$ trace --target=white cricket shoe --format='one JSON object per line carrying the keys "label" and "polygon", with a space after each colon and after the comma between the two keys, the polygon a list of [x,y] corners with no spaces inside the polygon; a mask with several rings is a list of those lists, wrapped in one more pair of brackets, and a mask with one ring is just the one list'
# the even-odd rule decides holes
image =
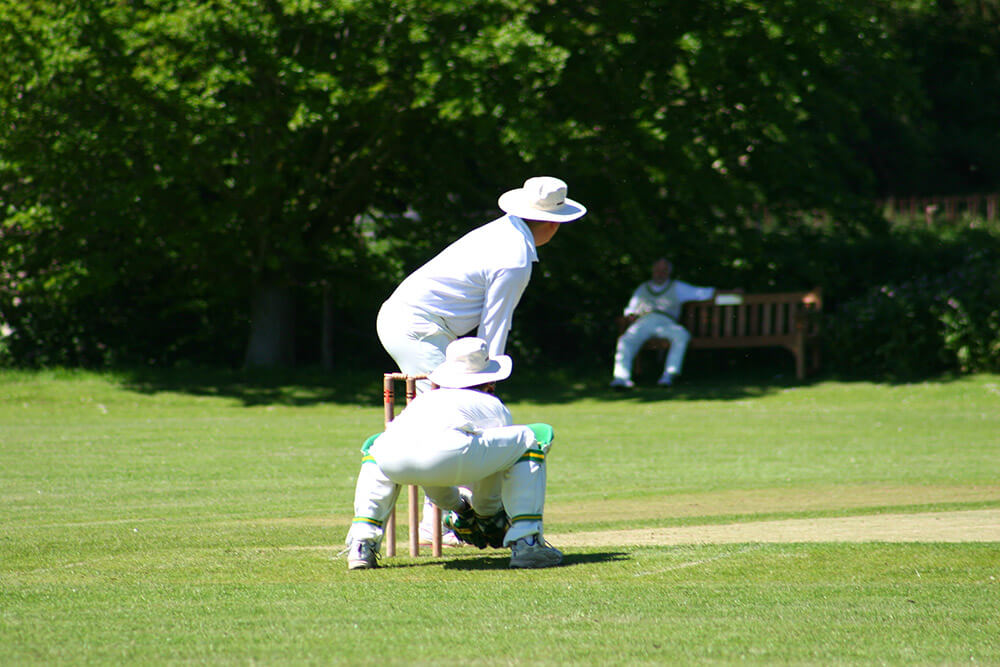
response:
{"label": "white cricket shoe", "polygon": [[348,570],[369,569],[373,569],[378,567],[377,562],[379,556],[376,545],[374,540],[353,540],[348,549]]}
{"label": "white cricket shoe", "polygon": [[634,388],[635,385],[633,380],[625,378],[619,378],[615,377],[610,383],[610,387],[614,388],[623,389],[629,389]]}
{"label": "white cricket shoe", "polygon": [[563,553],[544,542],[539,535],[532,535],[518,540],[511,545],[512,553],[509,568],[542,568],[556,566],[562,561]]}
{"label": "white cricket shoe", "polygon": [[673,385],[674,378],[673,374],[667,374],[663,375],[657,382],[658,386],[665,387],[669,387]]}

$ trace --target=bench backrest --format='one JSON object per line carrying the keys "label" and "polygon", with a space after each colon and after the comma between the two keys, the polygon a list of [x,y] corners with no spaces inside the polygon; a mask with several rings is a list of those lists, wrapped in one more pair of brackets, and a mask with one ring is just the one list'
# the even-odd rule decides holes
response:
{"label": "bench backrest", "polygon": [[816,315],[822,308],[821,290],[817,288],[808,292],[765,293],[740,295],[740,303],[732,305],[717,305],[714,300],[689,302],[684,305],[681,322],[691,334],[693,343],[699,342],[703,345],[715,342],[723,344],[727,341],[739,340],[743,341],[752,340],[761,345],[781,344],[802,336],[808,337],[819,334],[819,321]]}

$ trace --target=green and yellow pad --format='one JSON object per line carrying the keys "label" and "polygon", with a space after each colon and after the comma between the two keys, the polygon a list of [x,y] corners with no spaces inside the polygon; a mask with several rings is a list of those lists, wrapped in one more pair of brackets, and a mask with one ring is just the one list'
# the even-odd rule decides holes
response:
{"label": "green and yellow pad", "polygon": [[361,453],[367,456],[369,450],[374,443],[377,438],[383,433],[379,432],[368,437],[364,442],[361,448]]}
{"label": "green and yellow pad", "polygon": [[538,443],[544,447],[552,443],[554,439],[554,430],[551,425],[544,423],[534,423],[525,425],[533,432]]}
{"label": "green and yellow pad", "polygon": [[540,464],[545,462],[545,452],[538,450],[528,450],[514,463],[519,463],[523,461],[534,461]]}
{"label": "green and yellow pad", "polygon": [[383,528],[383,522],[372,518],[366,517],[361,517],[357,516],[353,518],[352,523],[358,523],[371,525],[379,528]]}

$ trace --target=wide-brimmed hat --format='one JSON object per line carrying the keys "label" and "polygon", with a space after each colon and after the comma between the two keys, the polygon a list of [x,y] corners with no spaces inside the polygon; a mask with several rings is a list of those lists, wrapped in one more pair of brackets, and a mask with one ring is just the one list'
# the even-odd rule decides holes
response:
{"label": "wide-brimmed hat", "polygon": [[527,178],[523,187],[505,192],[498,200],[499,207],[507,213],[526,219],[564,223],[575,220],[585,215],[587,211],[585,206],[567,197],[567,184],[560,179],[546,176]]}
{"label": "wide-brimmed hat", "polygon": [[451,342],[446,349],[446,360],[428,375],[428,379],[438,386],[448,388],[465,388],[505,379],[510,375],[512,368],[512,359],[506,355],[499,355],[493,358],[489,358],[486,341],[475,337],[464,337]]}

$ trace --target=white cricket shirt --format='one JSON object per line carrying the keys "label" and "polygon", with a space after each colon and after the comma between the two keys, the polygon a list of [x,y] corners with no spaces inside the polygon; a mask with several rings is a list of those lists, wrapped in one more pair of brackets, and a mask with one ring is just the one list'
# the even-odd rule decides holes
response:
{"label": "white cricket shirt", "polygon": [[471,434],[478,434],[484,429],[511,425],[513,421],[511,413],[498,398],[490,394],[470,389],[458,389],[440,388],[419,395],[394,419],[386,425],[386,435],[391,439],[399,437],[410,438],[452,429]]}
{"label": "white cricket shirt", "polygon": [[514,311],[530,279],[533,264],[538,258],[533,236],[526,223],[517,216],[505,215],[464,235],[407,277],[386,301],[427,316],[457,338],[476,330],[476,336],[486,340],[490,356],[503,355]]}
{"label": "white cricket shirt", "polygon": [[697,287],[681,281],[675,280],[659,285],[652,281],[644,282],[636,289],[624,311],[624,315],[644,315],[654,311],[664,313],[676,321],[679,317],[683,303],[690,301],[697,301],[711,299],[715,293],[715,287]]}

